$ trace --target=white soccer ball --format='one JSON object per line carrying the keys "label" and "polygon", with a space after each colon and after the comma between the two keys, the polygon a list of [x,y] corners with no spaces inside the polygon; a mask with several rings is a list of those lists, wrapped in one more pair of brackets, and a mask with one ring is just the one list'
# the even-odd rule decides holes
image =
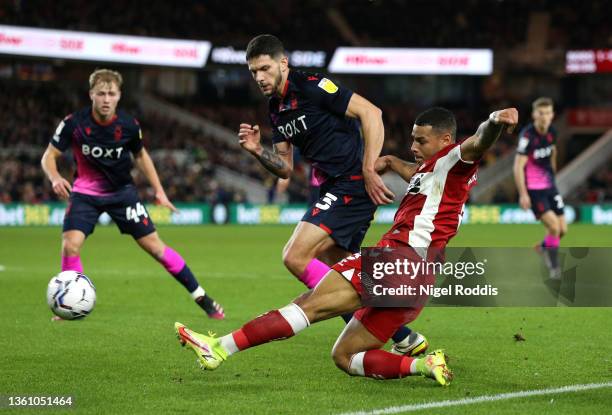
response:
{"label": "white soccer ball", "polygon": [[83,274],[76,271],[63,271],[51,279],[48,285],[47,292],[47,301],[50,308],[55,314],[63,319],[69,320],[86,317],[94,309],[96,298],[96,292],[95,287],[89,278]]}

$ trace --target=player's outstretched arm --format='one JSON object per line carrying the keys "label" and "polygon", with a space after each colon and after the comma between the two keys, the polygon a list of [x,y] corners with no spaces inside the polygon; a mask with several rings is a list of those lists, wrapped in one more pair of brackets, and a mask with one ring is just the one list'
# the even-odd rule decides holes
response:
{"label": "player's outstretched arm", "polygon": [[382,113],[380,109],[364,98],[355,93],[351,97],[345,114],[350,117],[359,119],[362,126],[365,145],[363,164],[362,170],[366,189],[371,199],[377,204],[385,204],[392,203],[395,196],[386,186],[375,169],[375,164],[381,152],[384,141],[384,127],[382,119]]}
{"label": "player's outstretched arm", "polygon": [[528,160],[528,156],[521,154],[516,154],[513,167],[513,173],[517,189],[519,196],[519,203],[522,209],[528,209],[531,207],[531,203],[529,195],[526,186],[524,169],[526,164]]}
{"label": "player's outstretched arm", "polygon": [[146,149],[142,148],[134,157],[136,167],[143,172],[149,183],[154,188],[156,203],[162,206],[165,206],[175,212],[179,211],[170,201],[166,195],[156,170],[153,162]]}
{"label": "player's outstretched arm", "polygon": [[261,135],[259,126],[241,123],[238,134],[239,138],[239,142],[241,146],[259,160],[262,165],[270,172],[283,179],[288,179],[291,175],[293,168],[293,146],[287,142],[281,142],[274,144],[274,151],[270,151],[261,144]]}
{"label": "player's outstretched arm", "polygon": [[59,174],[57,167],[57,159],[61,156],[61,152],[51,144],[49,144],[41,159],[42,168],[50,181],[55,194],[62,199],[67,199],[72,189],[70,183]]}
{"label": "player's outstretched arm", "polygon": [[409,182],[412,177],[416,171],[418,167],[417,163],[408,162],[398,158],[398,157],[391,155],[387,155],[378,158],[375,165],[375,169],[379,174],[383,174],[390,170],[395,172],[401,176],[404,181]]}
{"label": "player's outstretched arm", "polygon": [[518,122],[518,111],[514,108],[508,108],[491,113],[488,120],[482,123],[475,134],[462,142],[461,147],[461,156],[463,160],[470,161],[475,161],[480,159],[486,150],[488,150],[499,137],[505,127],[510,134]]}

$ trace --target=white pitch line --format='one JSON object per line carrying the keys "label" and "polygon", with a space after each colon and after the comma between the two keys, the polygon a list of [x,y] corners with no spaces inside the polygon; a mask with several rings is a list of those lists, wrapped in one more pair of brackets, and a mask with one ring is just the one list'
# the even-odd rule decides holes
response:
{"label": "white pitch line", "polygon": [[512,399],[517,398],[555,394],[565,393],[612,387],[612,382],[605,382],[603,383],[597,383],[569,385],[557,388],[524,391],[505,393],[494,395],[487,395],[471,398],[466,398],[455,400],[449,400],[434,402],[427,402],[423,403],[389,407],[375,410],[341,413],[340,415],[378,415],[395,414],[415,411],[424,409],[437,408],[466,405]]}

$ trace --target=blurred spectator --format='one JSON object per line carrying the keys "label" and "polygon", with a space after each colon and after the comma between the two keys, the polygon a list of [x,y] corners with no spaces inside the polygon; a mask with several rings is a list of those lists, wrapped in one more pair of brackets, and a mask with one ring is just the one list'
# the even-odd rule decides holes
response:
{"label": "blurred spectator", "polygon": [[567,201],[570,203],[590,203],[594,204],[608,202],[612,202],[612,160],[610,160],[606,166],[595,173],[582,185],[575,190],[572,195]]}

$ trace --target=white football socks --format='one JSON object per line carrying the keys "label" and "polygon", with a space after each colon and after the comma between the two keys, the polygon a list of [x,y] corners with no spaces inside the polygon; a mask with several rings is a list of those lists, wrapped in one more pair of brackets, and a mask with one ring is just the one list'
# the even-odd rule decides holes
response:
{"label": "white football socks", "polygon": [[205,290],[200,286],[198,286],[194,291],[190,293],[191,297],[195,300],[196,300],[199,298],[204,296],[205,294]]}
{"label": "white football socks", "polygon": [[292,329],[294,334],[296,334],[310,325],[310,323],[306,315],[302,309],[296,304],[290,302],[290,304],[278,310],[283,317],[288,322]]}
{"label": "white football socks", "polygon": [[239,350],[236,344],[232,333],[230,333],[226,335],[219,338],[219,342],[221,346],[225,349],[228,355],[229,356],[233,354],[238,352]]}
{"label": "white football socks", "polygon": [[356,376],[365,376],[365,371],[363,363],[365,352],[360,352],[353,355],[349,363],[349,374]]}

